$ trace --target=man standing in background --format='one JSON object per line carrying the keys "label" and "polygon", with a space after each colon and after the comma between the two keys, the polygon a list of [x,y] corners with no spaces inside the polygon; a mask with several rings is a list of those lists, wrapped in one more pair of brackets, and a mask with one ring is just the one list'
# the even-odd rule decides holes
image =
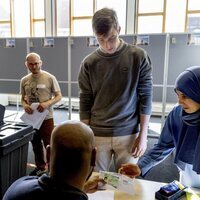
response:
{"label": "man standing in background", "polygon": [[48,113],[39,130],[36,131],[33,137],[32,143],[35,160],[36,168],[29,175],[40,175],[46,171],[46,163],[44,159],[43,143],[45,148],[50,142],[51,133],[54,127],[53,113],[53,109],[52,105],[56,103],[61,100],[62,96],[60,88],[58,83],[55,77],[49,73],[41,69],[42,63],[40,56],[36,53],[32,53],[27,54],[25,64],[28,69],[31,73],[23,77],[20,84],[21,98],[22,105],[26,113],[31,114],[33,113],[33,109],[31,107],[31,103],[39,103],[37,108],[38,112],[43,112],[46,108],[50,112]]}

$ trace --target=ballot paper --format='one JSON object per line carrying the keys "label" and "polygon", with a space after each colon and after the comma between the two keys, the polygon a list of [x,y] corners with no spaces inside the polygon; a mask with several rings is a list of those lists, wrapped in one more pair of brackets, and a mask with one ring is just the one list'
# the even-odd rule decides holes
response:
{"label": "ballot paper", "polygon": [[88,194],[86,195],[88,195],[88,199],[91,200],[114,200],[114,191],[102,190],[104,191],[98,191],[94,193]]}
{"label": "ballot paper", "polygon": [[116,190],[127,193],[132,194],[134,194],[134,188],[133,179],[132,179],[127,176],[117,173],[112,172],[100,171],[100,173],[99,177],[103,179],[103,180],[107,183],[100,188],[100,189],[115,190]]}
{"label": "ballot paper", "polygon": [[40,103],[32,103],[31,106],[32,110],[33,108],[33,113],[31,114],[29,114],[25,112],[20,118],[23,122],[29,125],[32,125],[33,128],[38,130],[41,126],[42,123],[49,112],[46,108],[43,112],[39,112],[38,113],[37,108],[39,104]]}

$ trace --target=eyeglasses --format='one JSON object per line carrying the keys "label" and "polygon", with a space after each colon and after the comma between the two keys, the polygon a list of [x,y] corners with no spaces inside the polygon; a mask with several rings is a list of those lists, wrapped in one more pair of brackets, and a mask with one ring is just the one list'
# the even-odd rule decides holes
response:
{"label": "eyeglasses", "polygon": [[34,63],[28,63],[29,67],[30,65],[31,67],[36,65],[36,66],[40,64],[40,62],[36,62]]}

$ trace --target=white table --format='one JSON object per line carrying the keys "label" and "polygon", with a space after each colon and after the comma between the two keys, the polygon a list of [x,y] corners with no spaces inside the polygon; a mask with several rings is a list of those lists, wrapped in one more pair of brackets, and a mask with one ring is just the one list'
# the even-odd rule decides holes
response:
{"label": "white table", "polygon": [[134,194],[132,195],[130,195],[126,193],[116,191],[115,194],[115,200],[155,200],[155,192],[159,190],[159,188],[166,184],[164,183],[151,181],[139,179],[134,179]]}

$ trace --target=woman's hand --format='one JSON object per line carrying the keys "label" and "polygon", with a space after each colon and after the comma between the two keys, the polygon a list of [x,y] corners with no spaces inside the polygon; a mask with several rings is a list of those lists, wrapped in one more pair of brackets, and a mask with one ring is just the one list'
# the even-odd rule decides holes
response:
{"label": "woman's hand", "polygon": [[123,164],[122,163],[121,168],[119,168],[118,173],[119,173],[129,176],[130,178],[134,178],[140,175],[141,173],[141,171],[138,165],[129,163],[125,164]]}

